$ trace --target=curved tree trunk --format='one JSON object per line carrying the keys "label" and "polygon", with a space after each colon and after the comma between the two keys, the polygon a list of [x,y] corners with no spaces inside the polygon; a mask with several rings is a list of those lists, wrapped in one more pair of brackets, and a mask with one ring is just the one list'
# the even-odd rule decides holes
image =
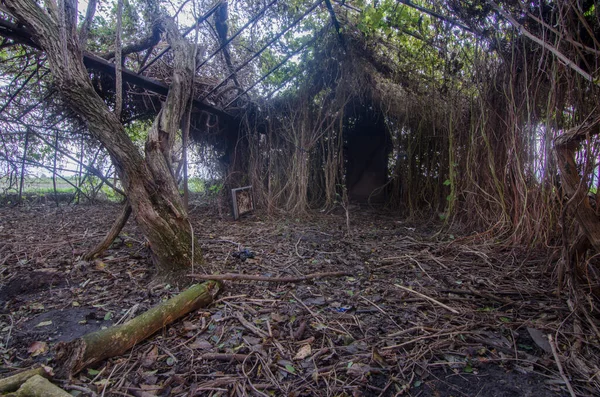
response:
{"label": "curved tree trunk", "polygon": [[127,201],[123,207],[118,217],[115,221],[102,241],[84,255],[83,258],[85,260],[91,260],[93,259],[108,249],[113,242],[118,236],[126,224],[130,216],[132,211],[131,206]]}
{"label": "curved tree trunk", "polygon": [[[201,263],[202,259],[199,250],[192,252],[192,235],[187,213],[184,208],[170,164],[171,145],[190,97],[195,65],[193,46],[182,37],[172,19],[167,17],[161,17],[160,22],[173,52],[174,67],[170,89],[162,109],[150,129],[144,158],[128,136],[118,118],[95,92],[83,61],[83,54],[77,34],[77,0],[64,0],[64,15],[54,1],[44,2],[42,7],[33,0],[6,0],[5,4],[20,21],[28,26],[36,41],[46,53],[55,83],[67,104],[88,124],[89,131],[100,141],[111,155],[138,224],[149,242],[160,277],[172,282],[179,282],[194,262]],[[61,41],[60,32],[63,28],[66,33],[66,45]],[[61,22],[61,13],[66,18]]]}

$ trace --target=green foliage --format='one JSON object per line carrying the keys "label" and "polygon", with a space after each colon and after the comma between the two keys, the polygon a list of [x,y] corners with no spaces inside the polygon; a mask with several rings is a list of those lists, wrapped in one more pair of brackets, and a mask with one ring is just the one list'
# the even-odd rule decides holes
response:
{"label": "green foliage", "polygon": [[135,120],[125,126],[125,130],[128,135],[131,139],[138,147],[142,148],[147,139],[149,130],[153,122],[149,120]]}
{"label": "green foliage", "polygon": [[101,189],[102,194],[106,197],[106,199],[112,202],[120,202],[123,198],[120,194],[116,193],[113,189],[105,185],[103,185]]}
{"label": "green foliage", "polygon": [[[99,2],[95,16],[90,29],[88,48],[93,51],[103,52],[114,49],[115,38],[116,34],[115,28],[116,12],[116,1],[111,3]],[[147,34],[148,28],[145,18],[141,15],[140,10],[144,10],[143,2],[139,2],[135,0],[125,0],[123,4],[122,36],[125,44],[132,42]],[[85,9],[80,11],[85,14]]]}
{"label": "green foliage", "polygon": [[188,181],[188,187],[191,192],[198,193],[205,193],[207,189],[206,188],[206,184],[205,180],[200,178],[194,177],[195,178],[190,178]]}
{"label": "green foliage", "polygon": [[210,185],[208,191],[209,189],[210,194],[215,195],[215,196],[220,194],[223,190],[224,189],[224,185],[222,182],[218,182]]}

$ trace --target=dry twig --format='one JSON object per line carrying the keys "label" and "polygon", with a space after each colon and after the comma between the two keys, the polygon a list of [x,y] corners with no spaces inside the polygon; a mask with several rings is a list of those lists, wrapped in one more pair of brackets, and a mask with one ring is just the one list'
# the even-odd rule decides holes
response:
{"label": "dry twig", "polygon": [[446,309],[450,311],[455,314],[460,314],[458,311],[436,300],[435,299],[413,290],[402,286],[397,284],[393,284],[397,287],[406,291],[414,294],[421,297]]}
{"label": "dry twig", "polygon": [[296,282],[319,278],[331,277],[348,276],[352,274],[352,273],[345,271],[340,271],[336,272],[331,272],[315,273],[303,276],[289,277],[272,277],[255,275],[237,274],[231,273],[212,275],[200,275],[192,274],[190,277],[203,280],[213,280],[218,281],[227,280],[231,281],[236,280],[265,281],[270,282]]}
{"label": "dry twig", "polygon": [[570,383],[568,378],[565,373],[559,358],[556,346],[551,334],[548,335],[548,340],[550,344],[554,358],[560,374],[566,385],[569,392],[572,397],[577,397]]}

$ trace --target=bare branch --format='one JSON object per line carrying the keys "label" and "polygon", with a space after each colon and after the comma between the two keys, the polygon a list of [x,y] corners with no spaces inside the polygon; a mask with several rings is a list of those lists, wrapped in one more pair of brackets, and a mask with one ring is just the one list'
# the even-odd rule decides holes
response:
{"label": "bare branch", "polygon": [[94,17],[97,5],[97,0],[89,0],[85,18],[82,24],[79,34],[79,38],[80,44],[82,48],[86,48],[87,44],[87,40],[89,33],[90,28]]}
{"label": "bare branch", "polygon": [[584,78],[586,80],[591,82],[595,85],[600,87],[600,81],[596,81],[591,75],[582,69],[565,55],[561,53],[558,49],[541,39],[537,37],[524,28],[519,22],[492,0],[488,0],[486,1],[499,12],[501,16],[507,20],[521,33],[525,36],[553,54],[568,67]]}

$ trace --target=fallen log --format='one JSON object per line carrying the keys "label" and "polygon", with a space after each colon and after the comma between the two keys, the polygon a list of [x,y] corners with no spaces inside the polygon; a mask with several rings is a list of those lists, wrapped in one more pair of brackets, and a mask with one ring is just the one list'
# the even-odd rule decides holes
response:
{"label": "fallen log", "polygon": [[220,282],[209,281],[202,284],[192,286],[187,290],[123,324],[88,334],[82,337],[66,343],[57,344],[56,365],[58,376],[69,377],[89,366],[111,357],[121,355],[138,343],[144,340],[162,328],[188,313],[211,304],[221,288]]}
{"label": "fallen log", "polygon": [[72,397],[72,395],[52,383],[42,376],[38,375],[35,375],[30,378],[14,393],[10,394],[10,396],[19,397]]}
{"label": "fallen log", "polygon": [[273,277],[254,275],[229,273],[223,274],[206,275],[192,274],[190,277],[203,280],[217,280],[221,281],[226,280],[230,281],[239,280],[261,281],[274,282],[298,282],[318,278],[348,276],[352,275],[352,273],[347,271],[340,271],[336,272],[315,273],[303,276],[279,277]]}
{"label": "fallen log", "polygon": [[36,375],[48,378],[52,376],[50,368],[42,366],[40,367],[24,371],[8,377],[0,379],[0,394],[5,393],[12,392],[18,390],[27,380]]}

